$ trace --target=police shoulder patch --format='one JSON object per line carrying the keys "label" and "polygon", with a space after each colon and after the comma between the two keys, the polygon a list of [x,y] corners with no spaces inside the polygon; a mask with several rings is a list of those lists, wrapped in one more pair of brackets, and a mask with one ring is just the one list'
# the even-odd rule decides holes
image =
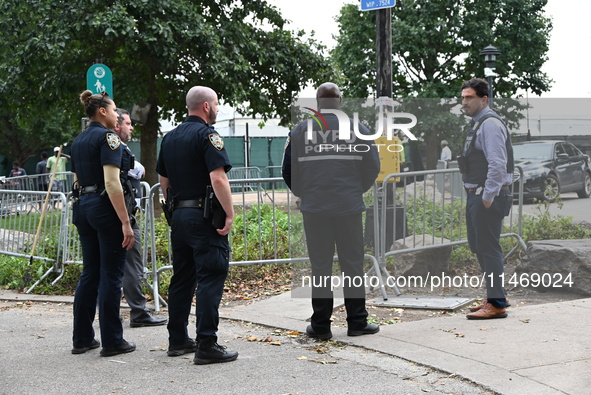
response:
{"label": "police shoulder patch", "polygon": [[219,134],[215,133],[213,133],[208,135],[210,143],[218,150],[222,150],[224,148],[224,144],[223,140]]}
{"label": "police shoulder patch", "polygon": [[118,135],[114,133],[107,133],[106,136],[107,143],[109,147],[113,150],[116,150],[121,145],[121,141]]}
{"label": "police shoulder patch", "polygon": [[286,140],[286,142],[284,146],[284,151],[286,150],[289,145],[291,141],[290,140],[290,136],[288,136]]}

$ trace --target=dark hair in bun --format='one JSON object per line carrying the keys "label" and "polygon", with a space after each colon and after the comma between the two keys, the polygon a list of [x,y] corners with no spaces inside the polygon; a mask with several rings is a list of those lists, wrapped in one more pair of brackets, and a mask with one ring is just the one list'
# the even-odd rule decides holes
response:
{"label": "dark hair in bun", "polygon": [[84,106],[86,115],[90,118],[93,118],[99,108],[104,107],[105,109],[107,105],[113,104],[113,100],[109,98],[107,93],[103,92],[99,94],[94,94],[89,90],[84,90],[80,95],[80,101]]}

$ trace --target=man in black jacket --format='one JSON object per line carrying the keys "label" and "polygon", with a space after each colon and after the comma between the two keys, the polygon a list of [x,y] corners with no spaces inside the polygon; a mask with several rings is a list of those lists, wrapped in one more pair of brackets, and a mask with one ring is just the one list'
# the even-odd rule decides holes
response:
{"label": "man in black jacket", "polygon": [[[360,139],[352,130],[357,129],[361,134],[370,135],[369,131],[362,124],[354,125],[353,120],[349,119],[349,131],[352,137],[347,140],[341,139],[338,117],[334,114],[322,113],[325,123],[322,130],[318,124],[313,124],[313,130],[309,132],[307,120],[299,124],[290,132],[283,159],[282,175],[292,192],[300,198],[309,255],[312,267],[312,299],[313,315],[306,331],[309,336],[321,339],[332,338],[330,318],[333,310],[332,273],[333,258],[336,244],[342,274],[341,278],[344,294],[349,336],[354,336],[377,333],[380,326],[366,322],[368,314],[365,305],[365,293],[363,264],[364,260],[362,214],[365,209],[363,195],[373,184],[380,170],[378,153],[373,141]],[[324,83],[317,90],[318,111],[333,109],[339,111],[342,99],[338,86],[332,83]]]}

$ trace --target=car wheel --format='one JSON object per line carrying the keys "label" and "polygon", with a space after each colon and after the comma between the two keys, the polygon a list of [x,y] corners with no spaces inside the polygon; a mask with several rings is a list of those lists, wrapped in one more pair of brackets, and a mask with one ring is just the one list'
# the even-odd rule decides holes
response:
{"label": "car wheel", "polygon": [[560,193],[560,188],[557,177],[553,175],[551,173],[545,181],[544,194],[544,199],[549,202],[554,202]]}
{"label": "car wheel", "polygon": [[591,195],[591,173],[587,172],[585,172],[584,183],[583,189],[577,192],[579,198],[589,198]]}

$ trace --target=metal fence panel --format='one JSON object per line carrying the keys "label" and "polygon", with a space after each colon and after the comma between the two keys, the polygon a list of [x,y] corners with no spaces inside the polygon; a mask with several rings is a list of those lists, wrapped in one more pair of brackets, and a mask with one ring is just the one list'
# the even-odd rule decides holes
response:
{"label": "metal fence panel", "polygon": [[[417,250],[466,244],[464,216],[465,208],[465,193],[457,193],[462,184],[457,168],[439,170],[397,173],[389,175],[372,190],[373,204],[366,216],[366,232],[372,231],[368,238],[375,252],[365,256],[372,264],[367,276],[376,276],[382,296],[387,299],[384,279],[391,275],[386,268],[386,257]],[[264,176],[281,172],[278,165],[261,170],[257,168],[237,168],[229,174],[235,209],[237,214],[231,240],[236,240],[232,245],[231,265],[277,264],[294,264],[308,261],[300,214],[294,197],[286,187],[282,178]],[[25,257],[29,255],[46,192],[30,190],[12,190],[15,184],[5,183],[0,190],[0,253]],[[162,223],[159,202],[162,198],[159,184],[151,186],[142,181],[143,195],[138,221],[141,227],[144,265],[147,275],[147,283],[153,292],[156,309],[164,302],[159,293],[161,272],[171,269],[170,229]],[[63,274],[64,264],[81,264],[82,257],[78,235],[73,223],[66,193],[51,192],[47,215],[42,227],[39,245],[34,258],[55,262],[43,278],[51,271]],[[501,236],[517,238],[517,245],[507,256],[518,248],[525,248],[521,235],[522,194],[521,190],[513,193],[520,198],[506,221],[508,231]],[[37,179],[30,176],[19,181],[21,186],[36,185]],[[402,236],[412,236],[403,243],[404,249],[393,247]],[[65,174],[64,189],[69,191],[72,174]],[[159,254],[162,245],[168,245],[166,255]],[[519,167],[516,171],[518,177],[522,172]]]}
{"label": "metal fence panel", "polygon": [[[377,186],[374,198],[373,217],[376,218],[374,226],[376,256],[383,277],[392,285],[396,281],[388,281],[392,276],[386,268],[386,257],[423,250],[467,244],[465,220],[466,194],[457,192],[463,186],[458,168],[389,174],[384,180],[382,184]],[[506,232],[501,235],[502,238],[511,237],[516,239],[516,246],[504,256],[506,261],[518,248],[527,249],[521,237],[523,190],[512,192],[518,199],[517,209],[515,205],[504,222]],[[522,168],[516,168],[517,178],[522,172]],[[399,296],[399,291],[395,285],[393,291]],[[391,182],[399,177],[400,181],[396,183]]]}

